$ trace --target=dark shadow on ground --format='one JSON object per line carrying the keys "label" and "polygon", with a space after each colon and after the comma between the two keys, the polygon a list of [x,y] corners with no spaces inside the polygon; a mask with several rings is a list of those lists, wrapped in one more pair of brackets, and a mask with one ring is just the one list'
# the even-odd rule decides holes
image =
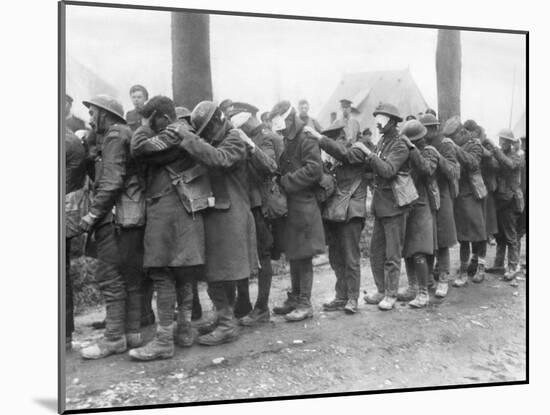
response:
{"label": "dark shadow on ground", "polygon": [[47,398],[35,398],[34,401],[45,408],[50,410],[55,413],[57,413],[58,409],[58,404],[57,399]]}

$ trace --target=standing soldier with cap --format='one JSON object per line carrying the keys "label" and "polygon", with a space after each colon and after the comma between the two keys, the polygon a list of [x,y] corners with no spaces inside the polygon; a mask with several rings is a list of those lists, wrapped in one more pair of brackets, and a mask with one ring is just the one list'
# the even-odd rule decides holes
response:
{"label": "standing soldier with cap", "polygon": [[[99,95],[82,103],[89,108],[90,124],[98,136],[93,195],[89,211],[80,221],[80,227],[85,232],[93,233],[96,241],[98,262],[96,272],[96,278],[106,304],[106,326],[104,336],[93,344],[81,350],[82,357],[88,359],[99,359],[115,353],[123,353],[130,347],[139,347],[142,342],[140,328],[142,297],[143,269],[143,237],[145,220],[143,186],[143,179],[134,160],[129,157],[131,134],[124,118],[122,105],[115,99],[107,95]],[[116,212],[113,218],[113,207]]]}
{"label": "standing soldier with cap", "polygon": [[234,286],[234,282],[244,279],[257,272],[258,262],[254,218],[251,212],[248,192],[247,145],[214,102],[202,101],[192,111],[191,118],[196,134],[183,127],[178,128],[178,133],[182,138],[180,146],[194,158],[208,168],[215,205],[204,213],[206,257],[205,277],[208,283],[208,291],[217,313],[217,326],[210,332],[199,337],[199,344],[215,345],[236,340],[239,332],[228,293]]}
{"label": "standing soldier with cap", "polygon": [[304,132],[304,125],[289,102],[285,100],[278,103],[274,106],[270,114],[274,130],[282,132],[284,139],[284,151],[280,158],[280,184],[287,196],[288,208],[288,214],[285,225],[285,255],[290,263],[290,272],[292,289],[283,305],[273,309],[274,313],[284,315],[287,321],[298,321],[313,317],[313,310],[311,304],[311,297],[313,278],[313,256],[324,252],[325,246],[325,238],[319,205],[316,198],[315,193],[323,174],[321,155],[318,142]]}
{"label": "standing soldier with cap", "polygon": [[499,164],[497,179],[498,183],[495,197],[497,213],[498,231],[496,236],[497,246],[494,268],[504,267],[506,248],[508,248],[508,266],[503,279],[510,282],[515,279],[518,272],[519,253],[517,235],[517,218],[523,210],[523,196],[521,188],[521,158],[515,146],[518,140],[513,134],[512,129],[504,128],[499,133],[499,148],[493,146],[489,147]]}
{"label": "standing soldier with cap", "polygon": [[298,111],[299,117],[303,123],[307,126],[312,128],[318,132],[321,132],[322,129],[320,125],[317,120],[309,116],[308,111],[309,113],[309,102],[305,99],[301,99],[298,103]]}
{"label": "standing soldier with cap", "polygon": [[352,117],[352,111],[358,111],[352,107],[352,102],[347,99],[341,99],[340,101],[342,112],[344,127],[345,134],[346,140],[352,143],[356,141],[361,138],[361,129],[359,123],[356,119]]}
{"label": "standing soldier with cap", "polygon": [[253,309],[245,316],[240,319],[240,324],[246,326],[252,326],[270,321],[270,313],[268,305],[273,272],[271,264],[271,251],[273,243],[273,238],[264,214],[266,203],[266,192],[272,183],[272,179],[278,168],[276,159],[281,155],[276,151],[277,147],[276,142],[280,140],[278,136],[261,123],[256,117],[258,109],[250,104],[235,102],[228,115],[234,127],[240,129],[246,135],[241,135],[248,147],[249,191],[250,204],[255,223],[258,255],[260,262],[260,268],[258,272],[258,290],[257,299]]}
{"label": "standing soldier with cap", "polygon": [[[450,254],[449,249],[457,243],[457,238],[454,214],[454,200],[458,193],[458,182],[460,175],[460,165],[456,157],[456,149],[451,139],[443,136],[439,130],[440,123],[434,115],[427,113],[420,118],[420,122],[427,128],[426,139],[427,144],[434,147],[440,155],[436,172],[436,177],[440,195],[440,206],[436,213],[436,232],[437,249],[435,255],[437,262],[437,272],[438,280],[435,293],[436,297],[443,298],[447,295],[450,271]],[[434,256],[428,256],[428,263],[433,271]]]}
{"label": "standing soldier with cap", "polygon": [[148,99],[148,90],[143,86],[138,84],[132,86],[129,91],[130,97],[135,108],[127,112],[125,117],[126,121],[132,132],[134,132],[141,124],[141,119],[140,110],[144,107],[145,103]]}
{"label": "standing soldier with cap", "polygon": [[403,301],[408,301],[410,306],[416,308],[424,307],[429,303],[428,284],[429,267],[427,260],[428,255],[432,256],[437,248],[436,231],[434,224],[435,213],[439,208],[440,203],[439,192],[434,174],[437,168],[440,155],[433,146],[426,145],[425,137],[428,129],[419,121],[415,119],[406,122],[402,129],[402,139],[407,145],[410,151],[411,169],[411,174],[419,196],[417,200],[413,202],[407,220],[405,242],[403,252],[408,280],[407,291],[398,293],[398,298]]}
{"label": "standing soldier with cap", "polygon": [[[367,184],[365,170],[365,156],[363,152],[352,147],[352,143],[346,140],[343,123],[335,123],[321,134],[310,127],[305,127],[303,131],[319,140],[320,147],[337,161],[331,169],[331,174],[335,177],[338,190],[327,203],[323,216],[325,220],[329,250],[329,258],[330,264],[336,275],[335,298],[331,302],[323,304],[323,310],[328,311],[344,310],[347,314],[353,314],[357,312],[360,289],[360,235],[365,223],[366,213]],[[334,204],[339,206],[338,213],[329,207]]]}
{"label": "standing soldier with cap", "polygon": [[484,269],[487,239],[484,210],[483,209],[483,199],[486,195],[486,189],[481,176],[480,168],[483,150],[479,141],[474,140],[462,126],[458,116],[454,116],[446,122],[443,133],[455,143],[457,158],[461,166],[461,171],[459,183],[459,192],[454,205],[455,220],[458,240],[460,244],[460,267],[453,283],[453,287],[462,287],[468,283],[468,269],[471,253],[477,256],[479,268],[472,279],[481,282],[482,278],[478,275]]}
{"label": "standing soldier with cap", "polygon": [[382,136],[374,151],[369,150],[366,146],[356,146],[364,151],[366,156],[368,165],[374,174],[374,190],[372,207],[375,218],[374,227],[371,242],[371,267],[377,289],[376,293],[366,295],[364,299],[367,304],[377,304],[381,310],[391,310],[394,306],[397,299],[401,262],[409,204],[399,204],[393,190],[398,175],[405,177],[409,175],[409,150],[405,142],[399,138],[397,124],[403,120],[399,114],[398,109],[392,104],[381,103],[375,110],[373,114],[378,128]]}
{"label": "standing soldier with cap", "polygon": [[144,265],[153,281],[156,298],[158,323],[154,340],[146,345],[130,351],[130,356],[137,360],[151,360],[161,358],[171,358],[174,354],[174,333],[173,320],[176,297],[178,306],[177,328],[175,343],[183,348],[193,345],[194,336],[191,326],[192,303],[193,299],[192,283],[200,273],[205,257],[204,224],[201,210],[189,212],[180,197],[173,182],[180,177],[193,175],[200,168],[192,157],[180,147],[181,139],[177,132],[178,128],[191,128],[185,121],[177,120],[174,105],[170,98],[162,96],[154,96],[142,109],[142,126],[135,131],[131,143],[131,151],[136,160],[146,166],[147,176],[146,194],[147,198],[147,220],[144,242],[145,250]]}

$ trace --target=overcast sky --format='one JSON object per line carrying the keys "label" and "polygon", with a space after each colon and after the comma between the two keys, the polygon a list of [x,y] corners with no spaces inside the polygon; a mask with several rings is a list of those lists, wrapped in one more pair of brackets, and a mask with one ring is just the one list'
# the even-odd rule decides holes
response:
{"label": "overcast sky", "polygon": [[[269,110],[277,100],[285,98],[295,102],[306,97],[310,102],[312,116],[316,115],[334,90],[344,73],[380,70],[399,70],[408,68],[429,105],[437,109],[437,99],[435,65],[437,30],[360,24],[335,23],[213,15],[211,19],[211,53],[214,99],[219,101],[225,98],[250,102],[263,110]],[[104,8],[67,5],[67,54],[86,66],[115,87],[126,111],[131,108],[128,90],[132,84],[139,83],[147,87],[151,95],[161,94],[171,96],[171,66],[170,17],[169,12]],[[513,93],[512,128],[524,111],[526,99],[525,37],[520,35],[462,31],[462,119],[474,118],[494,137],[500,128],[508,126]],[[84,108],[76,106],[75,111],[81,115]],[[75,96],[76,101],[88,98]]]}

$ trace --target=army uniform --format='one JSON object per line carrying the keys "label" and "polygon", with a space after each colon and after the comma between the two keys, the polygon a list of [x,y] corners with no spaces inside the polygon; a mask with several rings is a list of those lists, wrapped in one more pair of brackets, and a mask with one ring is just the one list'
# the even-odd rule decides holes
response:
{"label": "army uniform", "polygon": [[[287,300],[283,306],[274,308],[275,314],[284,314],[287,321],[298,321],[312,316],[311,296],[313,279],[313,256],[323,253],[325,249],[325,237],[320,208],[315,195],[315,190],[322,177],[323,169],[318,141],[303,132],[304,124],[290,107],[290,103],[284,102],[286,109],[276,115],[290,111],[291,127],[287,127],[284,136],[284,150],[280,158],[279,166],[281,175],[280,184],[287,196],[288,214],[284,221],[284,253],[290,263],[291,289]],[[284,105],[279,102],[271,113],[278,111],[277,105]]]}
{"label": "army uniform", "polygon": [[336,275],[335,298],[332,302],[324,304],[324,310],[329,311],[344,309],[348,313],[354,313],[357,309],[357,302],[360,291],[360,259],[361,255],[359,242],[366,216],[367,180],[365,169],[364,155],[351,147],[353,143],[345,139],[333,139],[324,135],[320,140],[320,148],[334,158],[336,162],[331,171],[335,178],[337,187],[343,194],[352,192],[347,202],[345,219],[343,222],[325,221],[328,241],[330,264]]}
{"label": "army uniform", "polygon": [[[247,148],[236,130],[232,130],[229,123],[225,122],[218,133],[220,139],[210,144],[195,134],[180,128],[178,132],[182,137],[181,147],[187,151],[192,157],[207,167],[216,205],[204,212],[205,236],[205,276],[208,283],[208,292],[216,308],[218,317],[218,326],[212,333],[199,337],[199,343],[211,345],[234,340],[238,336],[237,323],[233,314],[233,307],[228,298],[228,285],[232,286],[234,282],[244,279],[257,272],[258,260],[254,219],[251,211],[248,191]],[[209,107],[219,111],[212,102],[204,101],[193,110],[192,120],[196,117],[203,118]],[[210,121],[203,122],[203,127]],[[198,135],[202,130],[198,129]]]}
{"label": "army uniform", "polygon": [[176,343],[181,346],[190,346],[193,341],[191,326],[192,303],[193,299],[192,284],[194,280],[200,273],[205,260],[205,241],[203,217],[201,212],[189,213],[184,207],[172,183],[173,177],[196,166],[196,161],[180,147],[181,138],[176,131],[188,125],[183,121],[177,121],[156,135],[149,127],[142,126],[135,131],[131,144],[131,151],[136,160],[146,166],[147,177],[146,190],[146,207],[147,223],[145,229],[144,245],[145,249],[144,263],[154,284],[157,295],[157,314],[160,327],[171,327],[176,299],[178,291],[178,318]]}
{"label": "army uniform", "polygon": [[[434,175],[438,165],[439,155],[436,149],[431,146],[419,145],[417,148],[414,144],[410,149],[411,175],[418,193],[418,198],[412,204],[407,219],[404,248],[403,252],[408,280],[408,288],[400,299],[406,301],[413,307],[422,307],[426,305],[429,299],[427,288],[429,271],[427,257],[433,255],[437,247],[436,229],[434,225],[434,217],[439,205],[439,191],[437,187],[437,182]],[[422,138],[428,130],[417,120],[411,120],[404,125],[402,132],[413,142]]]}
{"label": "army uniform", "polygon": [[[522,211],[523,197],[521,189],[521,157],[513,147],[513,143],[508,151],[503,151],[498,148],[494,148],[493,153],[499,164],[497,179],[497,189],[495,193],[498,227],[498,232],[495,237],[497,244],[497,252],[495,260],[495,267],[504,267],[504,258],[507,247],[508,251],[508,266],[505,275],[505,280],[512,280],[518,271],[519,251],[517,233],[517,221],[518,217]],[[510,140],[514,140],[513,133],[507,129],[500,132],[499,136]]]}
{"label": "army uniform", "polygon": [[[85,183],[86,177],[85,160],[86,162],[86,153],[83,145],[80,139],[74,135],[70,129],[66,127],[65,136],[65,183],[66,209],[72,206],[67,206],[67,202],[71,200],[71,195],[81,190]],[[74,330],[73,299],[72,281],[70,274],[70,259],[71,243],[72,237],[66,237],[66,269],[65,279],[66,295],[65,311],[66,325],[66,332],[67,346],[70,346],[71,337]]]}
{"label": "army uniform", "polygon": [[65,122],[66,124],[66,128],[68,128],[73,133],[79,130],[83,130],[87,128],[83,120],[77,117],[73,114],[70,114],[70,116],[66,118]]}
{"label": "army uniform", "polygon": [[360,125],[358,121],[351,116],[347,118],[343,118],[345,136],[347,141],[353,143],[358,140],[361,139],[362,135]]}
{"label": "army uniform", "polygon": [[468,279],[467,274],[471,253],[477,258],[478,266],[474,281],[479,283],[477,273],[482,280],[484,272],[487,238],[484,209],[484,201],[476,198],[473,192],[470,176],[476,174],[480,175],[480,169],[483,149],[479,141],[469,137],[463,145],[456,148],[457,158],[461,166],[461,173],[459,183],[459,193],[455,201],[454,207],[457,238],[460,244],[460,269],[453,285],[459,287],[467,283]]}
{"label": "army uniform", "polygon": [[[378,304],[381,309],[392,309],[396,299],[399,282],[402,252],[404,243],[407,217],[409,210],[409,205],[399,207],[395,198],[392,184],[398,174],[409,175],[409,150],[404,141],[399,139],[399,132],[395,126],[384,132],[381,139],[375,148],[375,152],[368,157],[368,165],[374,174],[373,183],[374,188],[372,206],[375,219],[371,243],[371,267],[377,290],[377,294],[365,296],[365,302],[372,304]],[[392,116],[397,117],[398,121],[403,120],[397,115],[397,109],[387,104],[381,104],[374,114],[392,112]]]}
{"label": "army uniform", "polygon": [[[106,304],[106,327],[103,339],[114,346],[105,348],[103,341],[82,350],[82,357],[87,358],[101,358],[108,354],[125,352],[127,345],[127,336],[131,347],[140,343],[140,330],[143,272],[143,240],[145,216],[142,202],[143,192],[143,178],[134,160],[130,158],[131,131],[123,122],[121,105],[117,104],[120,108],[116,115],[121,121],[110,126],[103,136],[97,136],[97,148],[95,164],[95,179],[89,215],[97,218],[92,228],[97,246],[97,260],[96,278]],[[94,105],[104,109],[103,101],[113,102],[112,98],[104,98],[83,102],[87,106]],[[116,216],[112,213],[116,205]]]}

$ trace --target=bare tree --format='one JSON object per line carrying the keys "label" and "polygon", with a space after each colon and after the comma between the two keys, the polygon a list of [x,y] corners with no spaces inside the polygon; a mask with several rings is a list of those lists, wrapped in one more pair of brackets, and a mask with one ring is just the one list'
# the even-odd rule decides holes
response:
{"label": "bare tree", "polygon": [[436,54],[437,89],[438,93],[438,112],[440,121],[442,124],[449,118],[455,115],[460,116],[461,71],[461,44],[460,31],[439,29],[438,34]]}
{"label": "bare tree", "polygon": [[172,81],[173,95],[176,105],[185,106],[192,110],[196,104],[203,100],[212,100],[212,86],[210,56],[209,23],[209,15],[205,14],[178,12],[171,12],[172,61]]}

